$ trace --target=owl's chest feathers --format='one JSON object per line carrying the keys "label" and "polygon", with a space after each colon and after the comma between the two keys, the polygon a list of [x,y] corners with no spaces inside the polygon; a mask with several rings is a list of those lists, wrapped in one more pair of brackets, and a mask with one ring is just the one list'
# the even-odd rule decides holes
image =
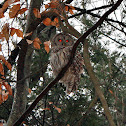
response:
{"label": "owl's chest feathers", "polygon": [[64,47],[60,48],[62,47],[58,48],[53,48],[51,52],[51,59],[50,59],[52,67],[54,68],[52,69],[60,70],[67,64],[70,57],[70,53],[72,48],[72,46],[68,47]]}

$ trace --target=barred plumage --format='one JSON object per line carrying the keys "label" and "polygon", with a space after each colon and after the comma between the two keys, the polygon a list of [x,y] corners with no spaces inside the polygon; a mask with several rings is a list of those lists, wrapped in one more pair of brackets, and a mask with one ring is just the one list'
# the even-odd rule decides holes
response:
{"label": "barred plumage", "polygon": [[[58,33],[60,34],[55,35],[52,40],[51,43],[52,46],[51,51],[50,62],[53,72],[54,76],[57,76],[63,67],[68,63],[70,56],[70,55],[74,42],[73,38],[68,34],[62,33]],[[77,52],[74,59],[72,64],[67,71],[62,79],[60,79],[60,82],[63,83],[66,88],[66,91],[68,94],[73,91],[76,91],[78,87],[79,79],[80,81],[80,76],[83,71],[83,66],[84,64],[83,59],[80,54],[81,53]]]}

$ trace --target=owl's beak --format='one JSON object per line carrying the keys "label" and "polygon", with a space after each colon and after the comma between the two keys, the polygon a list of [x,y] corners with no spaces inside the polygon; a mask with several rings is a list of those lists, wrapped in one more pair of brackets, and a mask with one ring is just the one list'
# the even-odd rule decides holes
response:
{"label": "owl's beak", "polygon": [[65,43],[63,41],[62,45],[65,46]]}

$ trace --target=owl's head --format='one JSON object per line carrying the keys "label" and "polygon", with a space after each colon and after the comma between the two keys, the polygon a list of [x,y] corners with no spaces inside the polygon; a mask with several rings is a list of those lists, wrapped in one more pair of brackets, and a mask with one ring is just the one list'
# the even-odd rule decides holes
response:
{"label": "owl's head", "polygon": [[51,46],[53,47],[57,47],[57,46],[59,47],[66,46],[64,47],[68,46],[72,46],[74,42],[73,38],[68,34],[64,33],[58,33],[60,34],[56,34],[53,38],[51,42]]}

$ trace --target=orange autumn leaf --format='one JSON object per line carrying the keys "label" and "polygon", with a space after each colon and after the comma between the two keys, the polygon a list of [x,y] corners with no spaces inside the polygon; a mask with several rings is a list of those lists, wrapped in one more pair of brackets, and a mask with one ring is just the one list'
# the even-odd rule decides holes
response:
{"label": "orange autumn leaf", "polygon": [[7,82],[3,82],[3,84],[8,91],[10,96],[11,94],[12,96],[12,91],[11,87]]}
{"label": "orange autumn leaf", "polygon": [[7,67],[10,71],[12,68],[11,64],[7,61],[4,62],[4,63]]}
{"label": "orange autumn leaf", "polygon": [[3,39],[4,35],[0,32],[0,39]]}
{"label": "orange autumn leaf", "polygon": [[52,106],[59,112],[57,113],[61,113],[61,109],[57,107],[54,105]]}
{"label": "orange autumn leaf", "polygon": [[73,10],[75,10],[75,8],[74,7],[70,5],[69,7]]}
{"label": "orange autumn leaf", "polygon": [[74,14],[72,9],[69,9],[69,12],[72,14]]}
{"label": "orange autumn leaf", "polygon": [[29,87],[28,90],[29,94],[31,94],[31,90],[32,91]]}
{"label": "orange autumn leaf", "polygon": [[34,48],[39,49],[40,49],[40,44],[37,42],[33,42],[33,44]]}
{"label": "orange autumn leaf", "polygon": [[2,45],[0,43],[0,51],[2,51]]}
{"label": "orange autumn leaf", "polygon": [[0,60],[2,60],[5,65],[6,65],[9,70],[13,69],[12,68],[10,63],[5,59],[3,55],[0,55]]}
{"label": "orange autumn leaf", "polygon": [[0,82],[0,94],[2,91],[2,84]]}
{"label": "orange autumn leaf", "polygon": [[0,18],[1,18],[5,17],[3,13],[0,13]]}
{"label": "orange autumn leaf", "polygon": [[34,42],[36,42],[40,44],[41,44],[41,42],[39,38],[37,36],[34,40]]}
{"label": "orange autumn leaf", "polygon": [[12,4],[12,1],[6,1],[3,5],[2,7],[3,11],[11,4]]}
{"label": "orange autumn leaf", "polygon": [[3,55],[0,55],[0,61],[1,59],[4,63],[6,61]]}
{"label": "orange autumn leaf", "polygon": [[52,8],[56,8],[58,6],[54,3],[50,3],[50,6],[48,7]]}
{"label": "orange autumn leaf", "polygon": [[22,37],[23,39],[23,32],[21,30],[17,29],[15,29],[15,31],[18,37]]}
{"label": "orange autumn leaf", "polygon": [[8,96],[9,92],[5,92],[5,91],[6,90],[2,91],[2,98],[3,102],[7,100],[8,98]]}
{"label": "orange autumn leaf", "polygon": [[7,22],[3,27],[2,32],[7,42],[9,39],[9,24]]}
{"label": "orange autumn leaf", "polygon": [[59,21],[57,17],[56,19],[55,17],[54,22],[58,23]]}
{"label": "orange autumn leaf", "polygon": [[18,13],[18,12],[20,9],[20,4],[16,4],[18,5],[14,5],[10,10],[9,13],[9,17],[12,18],[16,17]]}
{"label": "orange autumn leaf", "polygon": [[51,24],[52,26],[56,26],[56,23],[52,21]]}
{"label": "orange autumn leaf", "polygon": [[4,75],[4,69],[2,64],[0,62],[0,74],[3,75]]}
{"label": "orange autumn leaf", "polygon": [[65,6],[65,10],[68,11],[69,9],[69,7],[67,6]]}
{"label": "orange autumn leaf", "polygon": [[50,47],[49,49],[50,41],[46,41],[45,43],[44,41],[44,47],[47,53],[49,53]]}
{"label": "orange autumn leaf", "polygon": [[35,9],[34,7],[33,12],[36,18],[41,18],[41,16],[40,12],[36,7]]}
{"label": "orange autumn leaf", "polygon": [[51,19],[50,18],[46,18],[43,20],[43,24],[47,26],[51,25]]}
{"label": "orange autumn leaf", "polygon": [[112,94],[114,94],[112,90],[109,89],[109,92]]}
{"label": "orange autumn leaf", "polygon": [[47,3],[45,6],[45,9],[49,8],[49,5]]}
{"label": "orange autumn leaf", "polygon": [[51,25],[54,26],[59,27],[59,23],[58,18],[55,18],[54,21],[51,22]]}
{"label": "orange autumn leaf", "polygon": [[4,9],[0,8],[0,18],[3,18],[4,16],[3,10]]}
{"label": "orange autumn leaf", "polygon": [[12,36],[16,33],[16,29],[14,28],[10,28],[11,30],[10,35]]}
{"label": "orange autumn leaf", "polygon": [[44,110],[50,110],[50,108],[43,108],[45,109],[41,109]]}
{"label": "orange autumn leaf", "polygon": [[18,13],[18,14],[22,14],[29,9],[26,8],[23,8],[19,10]]}

